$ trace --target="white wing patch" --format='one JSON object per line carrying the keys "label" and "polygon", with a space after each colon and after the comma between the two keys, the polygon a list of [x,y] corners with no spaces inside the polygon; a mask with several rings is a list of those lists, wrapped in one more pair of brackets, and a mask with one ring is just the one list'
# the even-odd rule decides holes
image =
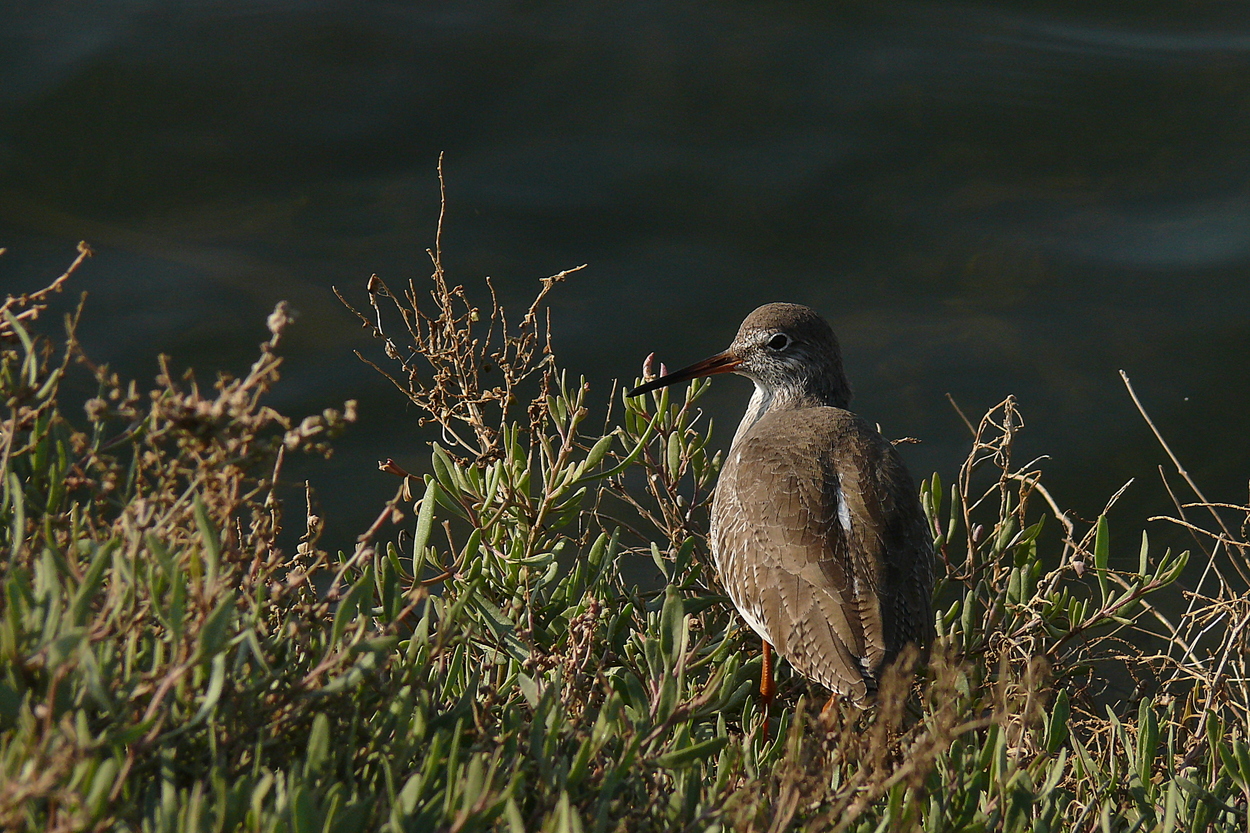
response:
{"label": "white wing patch", "polygon": [[850,537],[851,531],[851,517],[849,507],[846,500],[844,491],[841,486],[841,478],[839,477],[836,487],[837,497],[837,510],[839,522],[845,534]]}
{"label": "white wing patch", "polygon": [[[835,487],[837,499],[837,517],[844,534],[845,539],[849,544],[852,540],[852,521],[849,508],[841,482],[841,478],[839,474]],[[859,598],[861,594],[861,587],[859,570],[853,568],[850,572],[851,584],[852,597]]]}

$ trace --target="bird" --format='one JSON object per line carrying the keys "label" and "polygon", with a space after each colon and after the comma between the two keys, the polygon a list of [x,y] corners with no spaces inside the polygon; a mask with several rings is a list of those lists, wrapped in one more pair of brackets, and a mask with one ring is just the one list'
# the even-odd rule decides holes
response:
{"label": "bird", "polygon": [[710,544],[715,567],[734,606],[764,644],[760,691],[766,714],[774,696],[773,651],[786,659],[797,672],[831,691],[826,710],[841,696],[864,708],[875,699],[885,668],[910,644],[923,651],[933,638],[932,588],[934,579],[933,540],[912,478],[896,449],[870,423],[848,410],[852,394],[843,366],[839,343],[830,325],[813,309],[799,304],[769,303],[748,314],[727,350],[633,388],[630,397],[699,377],[732,372],[750,378],[755,388],[719,474],[711,509]]}

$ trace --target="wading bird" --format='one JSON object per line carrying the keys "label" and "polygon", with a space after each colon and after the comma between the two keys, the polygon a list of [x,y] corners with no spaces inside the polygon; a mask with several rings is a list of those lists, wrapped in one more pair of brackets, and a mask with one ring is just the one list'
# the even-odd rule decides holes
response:
{"label": "wading bird", "polygon": [[748,315],[728,349],[695,364],[646,383],[628,393],[633,396],[698,377],[731,372],[748,377],[756,386],[719,476],[712,505],[711,548],[716,566],[734,606],[763,641],[762,699],[766,708],[773,698],[772,650],[786,658],[798,672],[831,690],[862,706],[874,697],[884,667],[910,643],[924,648],[932,638],[933,547],[931,535],[912,479],[893,446],[861,418],[847,410],[851,395],[836,337],[828,324],[809,307],[773,302]]}

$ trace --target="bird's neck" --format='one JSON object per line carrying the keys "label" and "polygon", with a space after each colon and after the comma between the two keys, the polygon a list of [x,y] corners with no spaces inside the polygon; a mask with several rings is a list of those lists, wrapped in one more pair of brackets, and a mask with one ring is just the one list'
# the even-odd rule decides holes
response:
{"label": "bird's neck", "polygon": [[774,399],[774,389],[753,379],[754,385],[754,391],[748,404],[746,412],[738,427],[731,445],[731,449],[737,446],[741,439],[769,409]]}
{"label": "bird's neck", "polygon": [[842,385],[822,395],[796,388],[776,388],[753,378],[754,390],[742,420],[739,425],[730,448],[735,447],[746,433],[769,411],[796,410],[826,406],[846,409],[849,404],[850,395],[849,388],[843,379]]}

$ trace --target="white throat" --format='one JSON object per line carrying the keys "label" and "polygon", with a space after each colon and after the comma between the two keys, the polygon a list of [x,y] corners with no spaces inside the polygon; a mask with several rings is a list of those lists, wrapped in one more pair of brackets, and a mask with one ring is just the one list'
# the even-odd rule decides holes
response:
{"label": "white throat", "polygon": [[768,410],[774,400],[774,390],[763,385],[752,377],[755,388],[744,416],[736,432],[730,450],[737,446],[742,437]]}

